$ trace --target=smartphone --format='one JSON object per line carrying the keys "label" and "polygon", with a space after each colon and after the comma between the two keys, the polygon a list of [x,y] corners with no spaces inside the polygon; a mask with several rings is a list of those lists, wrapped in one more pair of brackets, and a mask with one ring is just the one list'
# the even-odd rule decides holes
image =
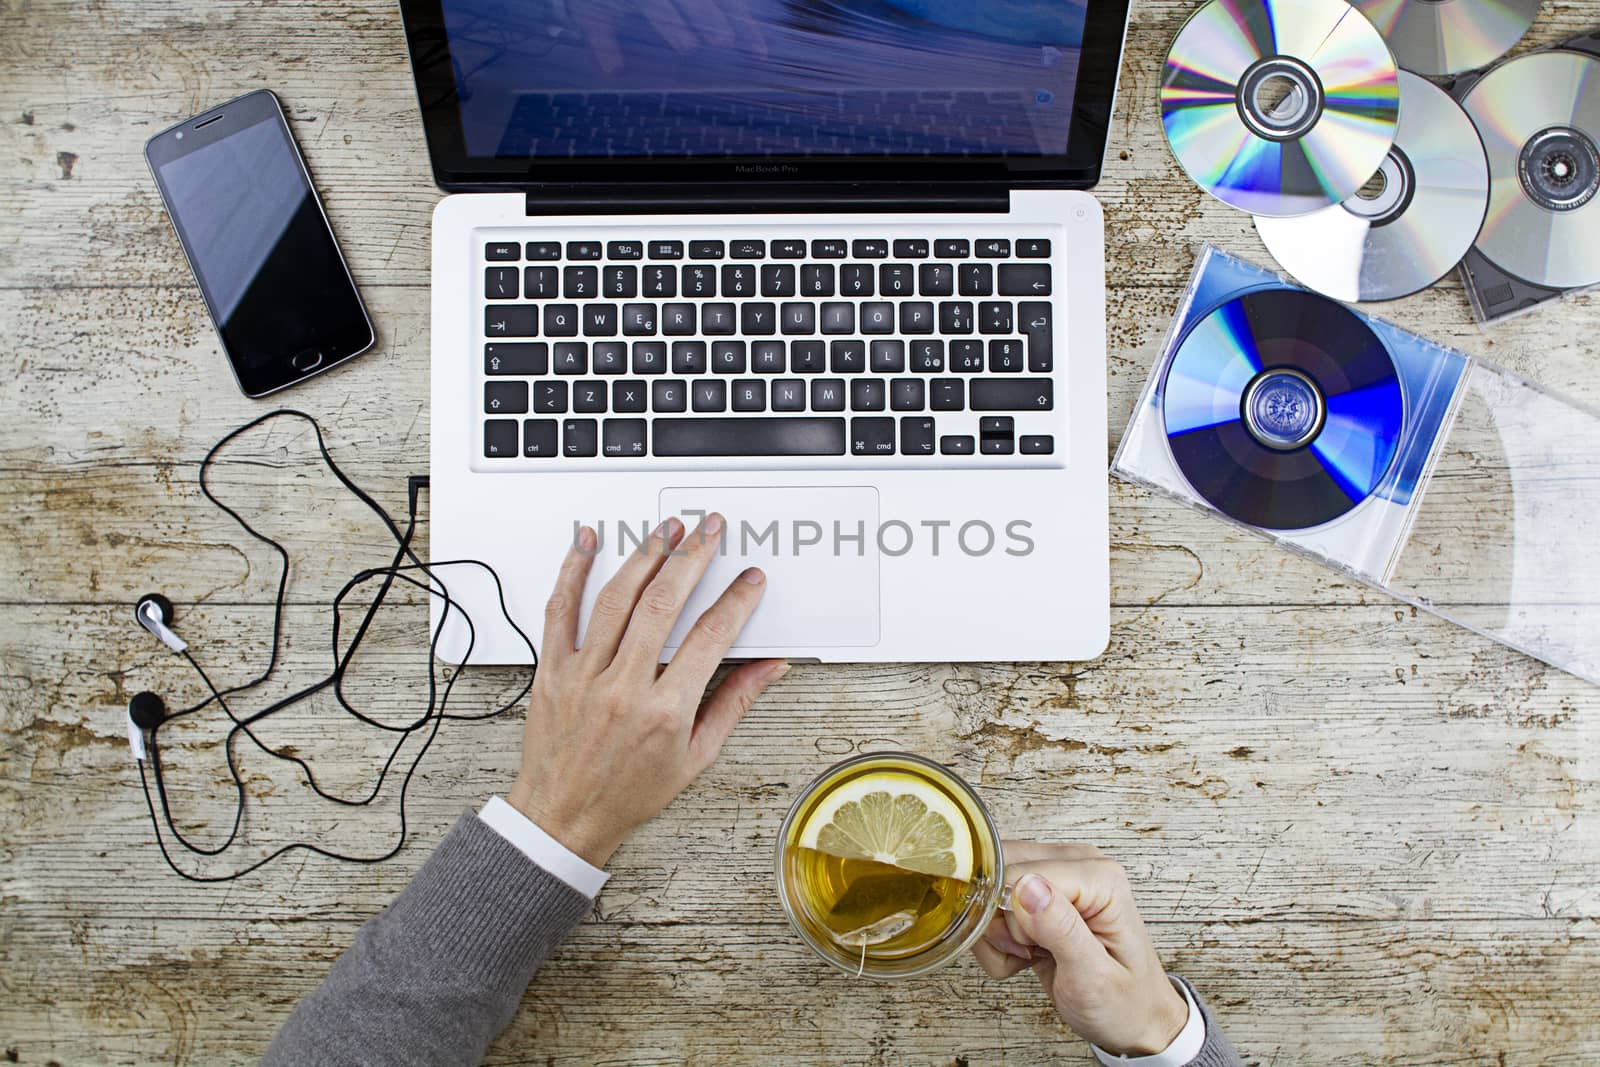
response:
{"label": "smartphone", "polygon": [[148,163],[241,390],[250,397],[263,397],[353,358],[374,344],[373,329],[277,100],[272,92],[261,89],[184,121],[152,137],[145,146]]}

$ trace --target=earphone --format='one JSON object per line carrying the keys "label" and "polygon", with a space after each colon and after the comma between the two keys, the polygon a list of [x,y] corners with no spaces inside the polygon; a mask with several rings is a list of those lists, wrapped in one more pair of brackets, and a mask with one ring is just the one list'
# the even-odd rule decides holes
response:
{"label": "earphone", "polygon": [[[470,664],[476,631],[470,616],[452,596],[440,572],[462,567],[480,568],[492,579],[505,621],[527,646],[536,672],[537,650],[507,609],[503,586],[493,567],[477,559],[424,563],[411,548],[418,521],[418,496],[428,479],[414,475],[409,481],[407,526],[403,531],[379,504],[346,476],[331,457],[316,419],[302,412],[280,408],[232,431],[210,449],[199,467],[201,493],[256,540],[274,549],[281,563],[267,667],[254,679],[220,690],[195,657],[188,642],[174,630],[176,609],[166,597],[155,592],[141,597],[134,609],[135,621],[172,652],[183,657],[201,679],[209,696],[191,707],[169,713],[162,698],[154,692],[140,692],[131,699],[126,712],[129,739],[160,852],[172,871],[193,882],[228,881],[252,872],[291,851],[302,850],[336,860],[367,864],[381,862],[397,854],[406,840],[406,793],[413,775],[445,720],[470,721],[492,718],[521,703],[532,688],[532,676],[508,703],[479,714],[446,713],[445,707],[461,671],[453,671],[440,686],[435,655],[440,633],[453,612],[459,612],[468,634],[462,666]],[[301,419],[313,429],[322,462],[344,487],[380,518],[397,545],[390,564],[357,571],[332,601],[332,669],[326,677],[245,716],[236,713],[229,700],[269,679],[276,667],[286,601],[290,556],[280,543],[254,529],[240,514],[215,496],[207,479],[219,450],[250,431],[277,418]],[[399,837],[392,847],[379,854],[360,856],[339,853],[310,842],[292,842],[237,870],[217,875],[189,872],[178,866],[167,846],[162,829],[189,852],[206,858],[221,854],[235,843],[242,821],[246,790],[235,760],[234,741],[241,732],[267,756],[297,765],[308,787],[322,799],[344,806],[365,806],[376,800],[407,739],[418,730],[427,730],[422,744],[405,769],[399,792]],[[430,636],[427,701],[421,716],[399,727],[371,717],[350,704],[343,692],[344,675],[380,607],[397,580],[415,587],[444,602],[439,624]],[[399,735],[368,794],[352,799],[328,792],[318,782],[310,764],[299,755],[270,747],[250,727],[322,691],[331,691],[340,708],[364,725]],[[223,744],[236,799],[232,828],[221,844],[209,849],[186,838],[173,821],[158,745],[159,732],[167,723],[199,713],[215,703],[232,722]],[[341,651],[341,613],[346,601],[376,582],[377,588],[368,600],[355,633]],[[150,786],[152,777],[163,817],[158,817]]]}

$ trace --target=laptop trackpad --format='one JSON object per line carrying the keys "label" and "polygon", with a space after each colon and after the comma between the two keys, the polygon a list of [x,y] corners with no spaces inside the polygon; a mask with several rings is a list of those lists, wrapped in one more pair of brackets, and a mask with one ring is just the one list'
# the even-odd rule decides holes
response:
{"label": "laptop trackpad", "polygon": [[758,566],[767,574],[768,586],[761,603],[733,649],[736,656],[744,649],[792,649],[801,655],[806,647],[858,647],[875,645],[879,639],[878,492],[868,487],[745,488],[665,488],[659,498],[660,519],[677,515],[692,532],[704,512],[717,511],[726,517],[723,550],[711,565],[668,642],[668,650],[676,649],[694,622],[747,566]]}

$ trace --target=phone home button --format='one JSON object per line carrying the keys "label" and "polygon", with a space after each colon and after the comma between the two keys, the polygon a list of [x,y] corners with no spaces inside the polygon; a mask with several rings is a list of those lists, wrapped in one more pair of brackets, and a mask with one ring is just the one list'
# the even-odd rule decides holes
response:
{"label": "phone home button", "polygon": [[292,367],[298,372],[305,373],[315,369],[323,363],[324,355],[320,350],[309,349],[291,356],[290,362]]}

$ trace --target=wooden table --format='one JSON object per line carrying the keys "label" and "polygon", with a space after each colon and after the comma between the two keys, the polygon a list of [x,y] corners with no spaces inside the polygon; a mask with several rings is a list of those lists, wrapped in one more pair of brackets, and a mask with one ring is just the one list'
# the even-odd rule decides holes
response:
{"label": "wooden table", "polygon": [[[1202,989],[1252,1063],[1594,1064],[1600,1048],[1600,690],[1132,486],[1113,482],[1112,647],[1095,663],[796,668],[754,712],[712,772],[620,852],[594,915],[540,975],[491,1062],[560,1064],[1087,1063],[1031,981],[991,984],[971,962],[892,988],[843,979],[812,959],[784,924],[771,883],[772,836],[794,790],[845,752],[894,745],[948,761],[977,784],[1012,834],[1097,842],[1127,865],[1166,962]],[[356,930],[403,885],[454,817],[509,781],[522,717],[447,726],[410,791],[411,839],[395,861],[367,868],[296,857],[225,887],[184,884],[161,864],[126,743],[123,710],[131,693],[152,688],[174,707],[199,698],[197,680],[130,619],[137,595],[159,589],[179,604],[179,627],[220,680],[243,680],[264,661],[276,569],[196,492],[197,461],[229,429],[265,409],[236,393],[140,155],[145,138],[174,120],[258,86],[280,93],[382,336],[375,352],[282,398],[322,418],[339,461],[391,509],[403,512],[406,474],[427,469],[428,227],[434,202],[396,6],[389,0],[279,2],[5,0],[0,7],[0,304],[8,372],[0,386],[3,750],[0,754],[0,1046],[8,1063],[250,1063]],[[1147,373],[1200,240],[1266,261],[1247,218],[1210,200],[1181,176],[1161,138],[1155,102],[1161,59],[1189,4],[1141,0],[1133,18],[1105,180],[1110,279],[1110,454]],[[276,693],[320,675],[328,658],[326,601],[350,573],[385,556],[383,534],[312,466],[304,437],[282,430],[221,476],[221,489],[276,524],[299,558]],[[1382,313],[1594,405],[1600,299],[1581,299],[1481,332],[1454,279]],[[342,848],[374,852],[395,840],[395,789],[371,809],[329,810],[286,767],[239,747],[251,798],[243,856],[305,833]],[[321,703],[272,720],[264,738],[297,746],[333,789],[368,788],[385,742]],[[212,842],[230,809],[216,713],[164,735],[179,822]],[[426,619],[415,598],[386,614],[352,689],[390,722],[415,714]],[[1547,5],[1529,43],[1556,41],[1597,21],[1600,4]],[[481,706],[522,679],[502,670],[470,673],[458,698]]]}

